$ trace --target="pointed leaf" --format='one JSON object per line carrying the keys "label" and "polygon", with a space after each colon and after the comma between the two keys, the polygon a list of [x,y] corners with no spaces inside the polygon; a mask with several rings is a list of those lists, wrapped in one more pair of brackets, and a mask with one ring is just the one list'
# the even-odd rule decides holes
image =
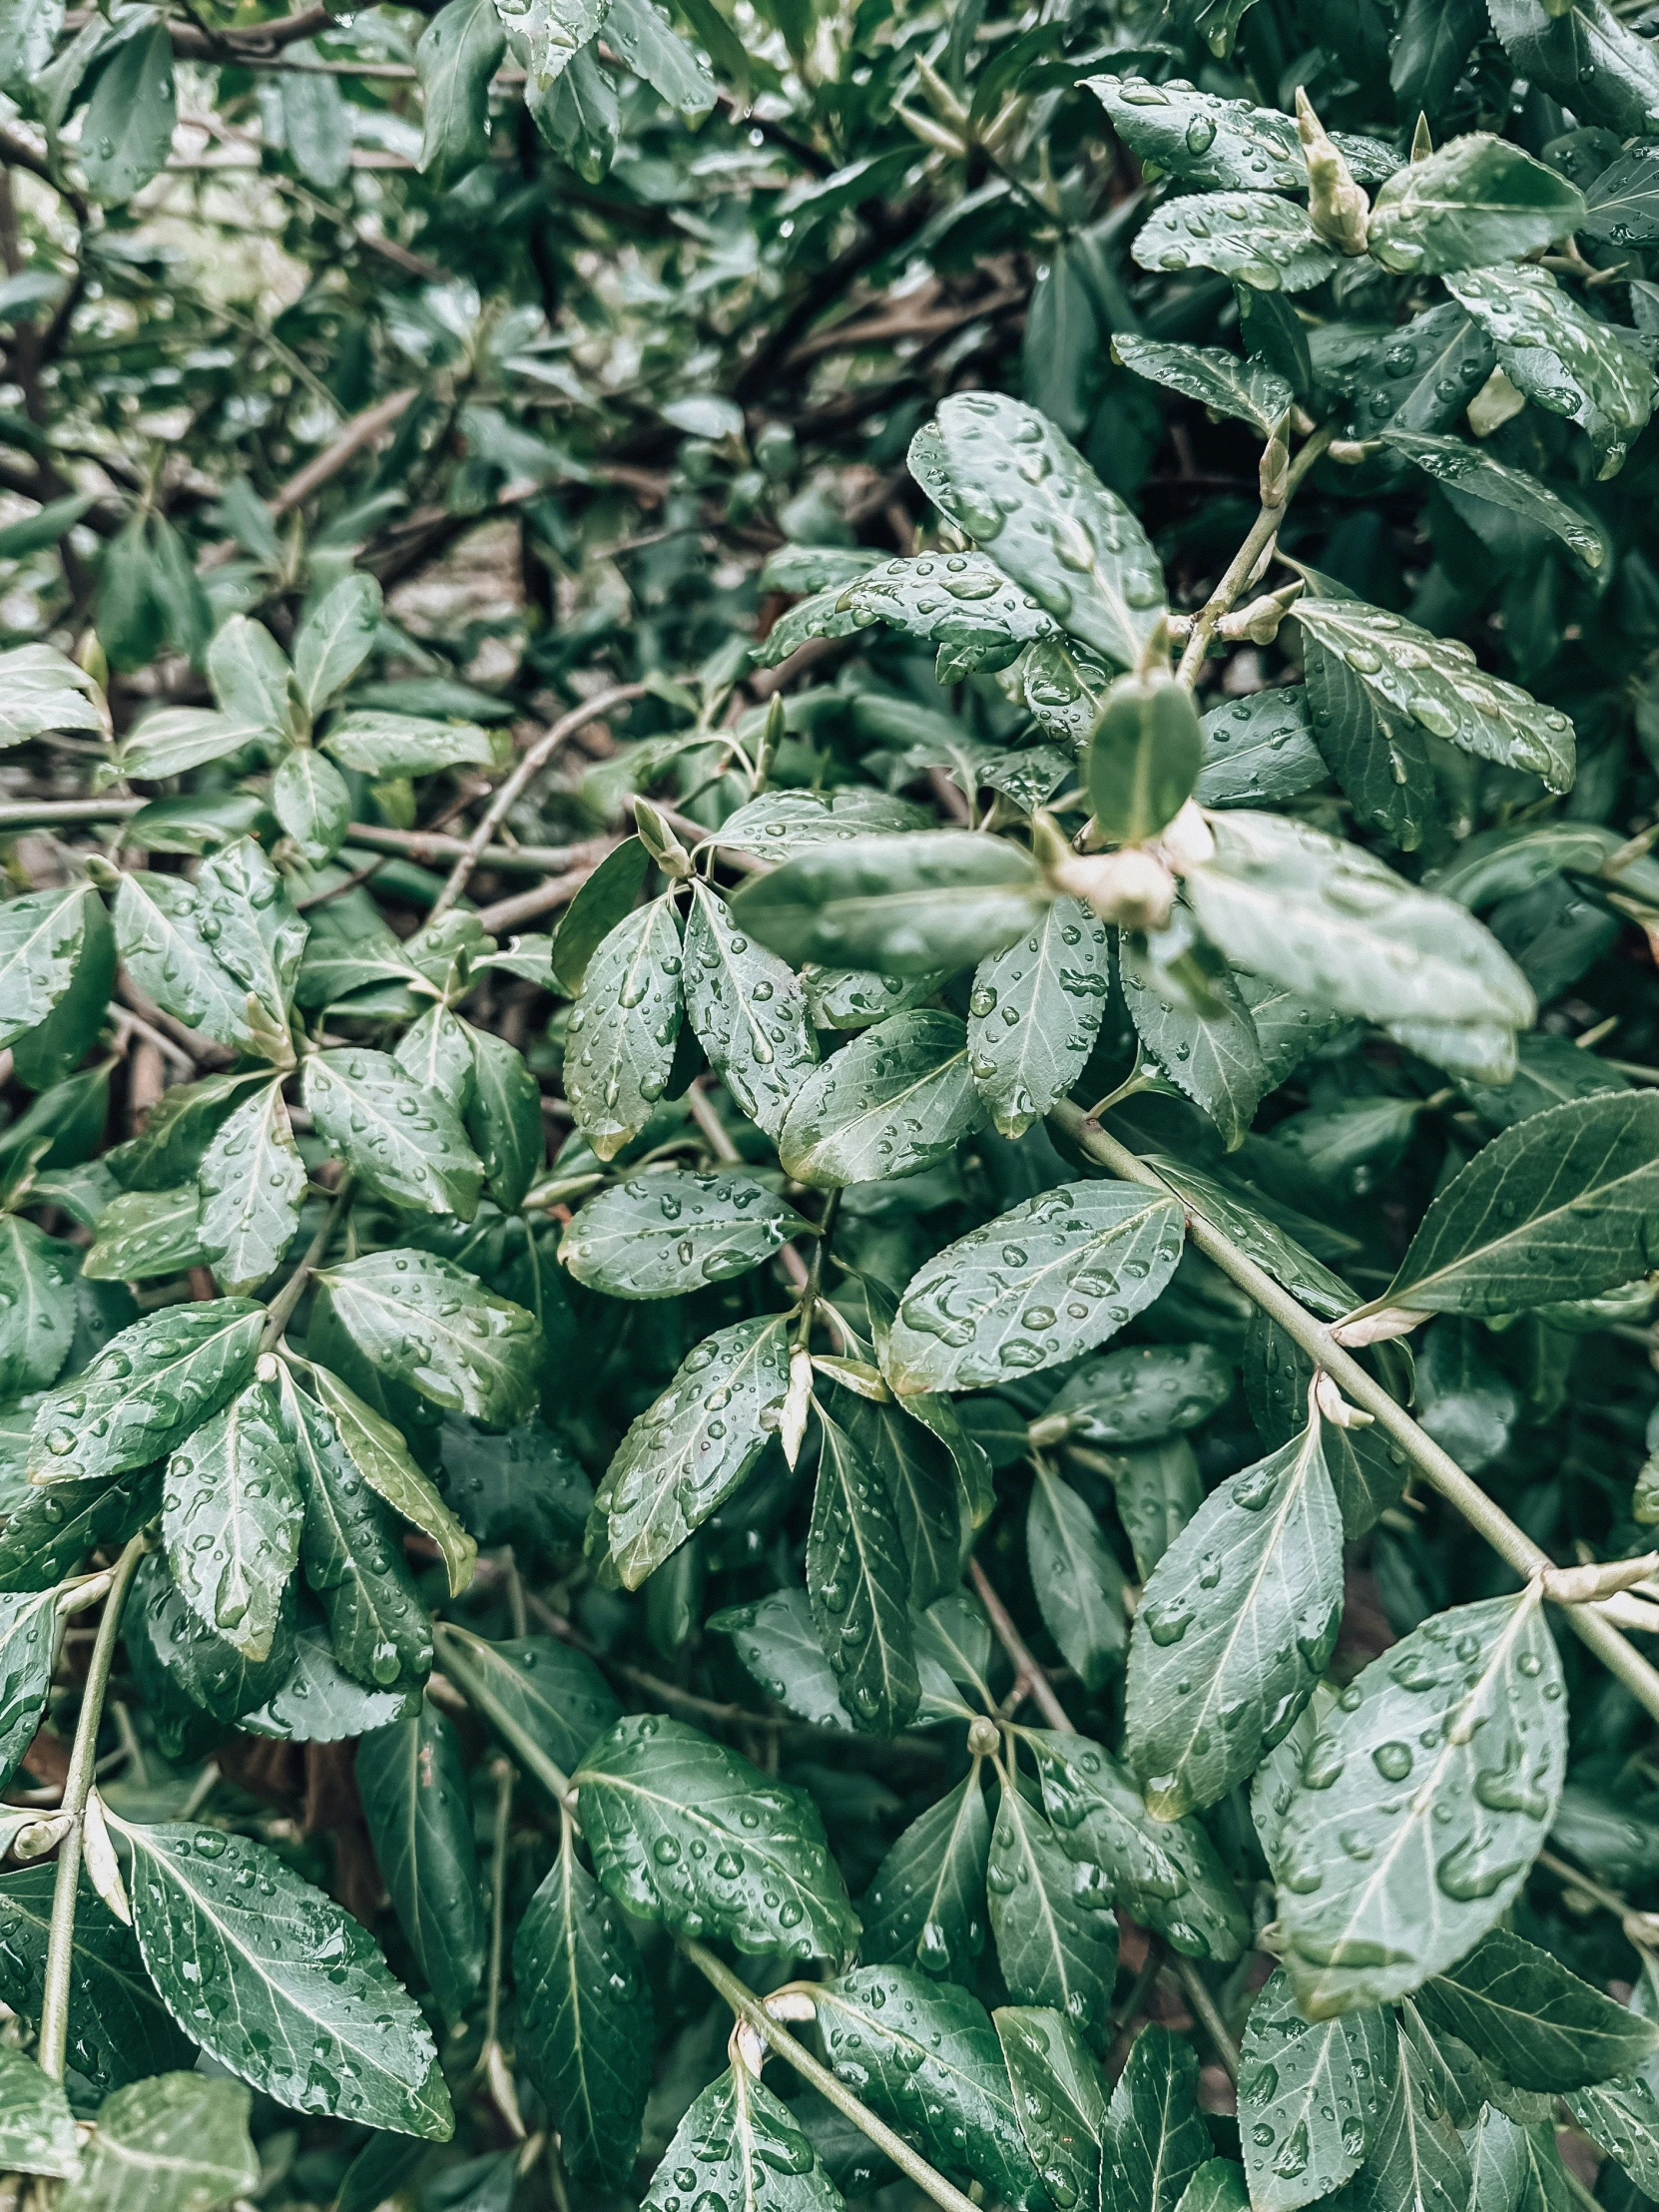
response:
{"label": "pointed leaf", "polygon": [[276,1392],[258,1382],[203,1425],[168,1461],[162,1525],[168,1560],[177,1585],[200,1620],[251,1660],[263,1660],[270,1654],[288,1581],[297,1562],[303,1506],[292,1446],[279,1427]]}
{"label": "pointed leaf", "polygon": [[1192,2045],[1159,2025],[1149,2025],[1136,2038],[1110,2100],[1104,2147],[1103,2201],[1132,2204],[1146,2212],[1173,2212],[1193,2175],[1213,2157],[1213,2144],[1195,2101],[1198,2076],[1197,2057]]}
{"label": "pointed leaf", "polygon": [[1377,2124],[1375,2142],[1351,2189],[1352,2200],[1361,2212],[1395,2212],[1403,2205],[1419,2208],[1419,2212],[1466,2212],[1471,2188],[1471,2171],[1466,2151],[1444,2113],[1433,2116],[1422,2078],[1420,2063],[1407,2038],[1395,2043],[1395,2066],[1389,2099]]}
{"label": "pointed leaf", "polygon": [[7,1785],[30,1747],[45,1711],[58,1644],[57,1591],[49,1590],[0,1597],[0,1789]]}
{"label": "pointed leaf", "polygon": [[643,2205],[647,2212],[669,2212],[678,2201],[702,2202],[706,2196],[739,2212],[838,2212],[842,2202],[813,2144],[796,2123],[794,2113],[740,2062],[710,2084],[690,2106],[667,2149]]}
{"label": "pointed leaf", "polygon": [[295,637],[293,649],[294,678],[303,705],[313,714],[354,676],[371,649],[380,616],[381,594],[377,581],[370,575],[354,572],[339,579],[308,612]]}
{"label": "pointed leaf", "polygon": [[559,1249],[560,1264],[580,1282],[613,1298],[646,1299],[673,1297],[740,1275],[761,1264],[793,1237],[811,1232],[810,1225],[792,1208],[749,1175],[725,1171],[710,1174],[671,1170],[651,1173],[601,1191],[581,1208],[564,1234]]}
{"label": "pointed leaf", "polygon": [[1081,1181],[1034,1197],[947,1248],[911,1279],[883,1354],[882,1367],[891,1386],[903,1393],[991,1386],[1009,1376],[1059,1364],[1092,1349],[1155,1299],[1174,1275],[1185,1231],[1179,1203],[1126,1185]]}
{"label": "pointed leaf", "polygon": [[971,1079],[964,1026],[953,1014],[918,1011],[894,1016],[860,1035],[808,1076],[798,1087],[779,1136],[780,1157],[787,1172],[803,1183],[830,1189],[914,1174],[939,1162],[977,1125],[983,1112]]}
{"label": "pointed leaf", "polygon": [[579,1766],[586,1751],[615,1724],[620,1715],[616,1699],[592,1659],[553,1638],[540,1637],[487,1640],[449,1624],[445,1636],[458,1641],[466,1656],[470,1681],[479,1696],[479,1711],[510,1750],[514,1733],[533,1741],[567,1775]]}
{"label": "pointed leaf", "polygon": [[429,1479],[414,1462],[399,1430],[380,1416],[325,1368],[313,1367],[309,1374],[319,1401],[332,1418],[340,1442],[364,1482],[398,1514],[432,1540],[444,1562],[451,1595],[460,1595],[471,1584],[478,1544],[460,1524]]}
{"label": "pointed leaf", "polygon": [[603,1161],[611,1158],[642,1129],[668,1087],[681,1014],[681,927],[671,896],[624,914],[587,961],[579,998],[568,1019],[564,1074],[567,1094],[578,1126]]}
{"label": "pointed leaf", "polygon": [[1424,1984],[1415,1998],[1428,2026],[1459,2036],[1506,2081],[1524,2089],[1553,2093],[1582,2088],[1634,2071],[1659,2050],[1659,2026],[1633,2012],[1570,1972],[1552,1954],[1499,1928],[1485,1936],[1463,1959]]}
{"label": "pointed leaf", "polygon": [[423,1699],[416,1715],[362,1737],[354,1762],[358,1789],[375,1857],[401,1928],[429,1989],[447,2019],[458,2019],[478,1987],[483,1971],[487,1933],[467,1771],[455,1729],[428,1701]]}
{"label": "pointed leaf", "polygon": [[1107,928],[1073,897],[1058,897],[1028,935],[978,963],[969,1005],[968,1048],[973,1080],[998,1132],[1016,1139],[1078,1081],[1097,1037],[1110,983],[1110,952]]}
{"label": "pointed leaf", "polygon": [[818,2017],[830,2064],[861,2098],[947,2172],[970,2174],[1014,2212],[1037,2212],[1047,2201],[1019,2130],[1014,2095],[995,2029],[978,1999],[951,1982],[934,1982],[915,1968],[884,1965],[861,1968],[826,1985],[818,1998]]}
{"label": "pointed leaf", "polygon": [[1099,2068],[1069,2019],[1055,2009],[1002,2006],[991,2014],[1014,2091],[1016,2112],[1031,2160],[1043,2179],[1051,2200],[1073,2212],[1091,2212],[1100,2201],[1102,2148],[1108,2100]]}
{"label": "pointed leaf", "polygon": [[787,1315],[742,1322],[711,1337],[688,1355],[669,1389],[633,1422],[613,1458],[596,1497],[596,1510],[607,1515],[611,1558],[624,1587],[637,1588],[747,1477],[779,1425],[790,1382],[790,1324]]}
{"label": "pointed leaf", "polygon": [[463,1115],[466,1131],[482,1161],[489,1193],[504,1212],[515,1212],[543,1166],[546,1151],[539,1084],[519,1050],[494,1033],[466,1024],[462,1029],[472,1051],[472,1093]]}
{"label": "pointed leaf", "polygon": [[1049,899],[1030,854],[1007,840],[956,830],[924,830],[892,835],[862,835],[809,847],[769,874],[753,878],[732,904],[732,919],[793,965],[815,962],[835,967],[872,967],[889,976],[915,975],[968,964],[1009,944],[1038,918]]}
{"label": "pointed leaf", "polygon": [[513,1974],[518,1996],[517,2056],[547,2102],[559,2135],[562,2158],[572,2179],[626,2189],[637,2154],[650,2078],[645,2059],[653,2040],[652,2007],[632,1937],[614,1907],[577,1858],[572,1833],[567,1827],[558,1860],[525,1909],[512,1949]]}
{"label": "pointed leaf", "polygon": [[[112,2089],[195,2061],[195,2046],[166,2010],[145,1968],[134,1934],[114,1918],[83,1877],[79,1887],[70,1961],[68,2063],[100,2089]],[[40,1863],[0,1876],[0,1999],[26,2019],[39,2022],[56,1869],[52,1863]]]}
{"label": "pointed leaf", "polygon": [[761,1775],[747,1760],[682,1723],[647,1715],[625,1719],[589,1749],[573,1781],[581,1793],[581,1820],[599,1878],[612,1897],[632,1913],[694,1936],[713,1932],[745,1951],[840,1958],[854,1942],[858,1927],[838,1869],[828,1853],[819,1813],[805,1793]]}
{"label": "pointed leaf", "polygon": [[858,1909],[864,1928],[858,1950],[864,1962],[921,1966],[930,1975],[966,1981],[984,1944],[986,1921],[985,1870],[990,1838],[990,1816],[976,1761],[969,1776],[923,1812],[897,1839],[881,1862]]}
{"label": "pointed leaf", "polygon": [[1252,1014],[1230,973],[1207,978],[1214,1008],[1202,1010],[1184,1007],[1167,988],[1141,934],[1127,931],[1119,935],[1119,964],[1125,999],[1137,1033],[1161,1071],[1212,1119],[1230,1151],[1238,1147],[1249,1132],[1258,1106],[1270,1085]]}
{"label": "pointed leaf", "polygon": [[88,2145],[81,2174],[59,2200],[67,2212],[207,2212],[258,2187],[262,2166],[249,2133],[250,2095],[240,2083],[195,2072],[173,2072],[116,2090],[98,2110],[96,2131]]}
{"label": "pointed leaf", "polygon": [[1118,1953],[1118,1927],[1112,1912],[1075,1882],[1076,1871],[1045,1817],[1003,1778],[986,1871],[990,1921],[1002,1976],[1019,2003],[1053,2008],[1098,2051],[1103,2051],[1109,2038],[1109,2014]]}
{"label": "pointed leaf", "polygon": [[920,1690],[908,1608],[908,1574],[892,1508],[879,1475],[849,1434],[820,1406],[818,1412],[822,1443],[806,1562],[807,1581],[816,1627],[841,1687],[841,1701],[857,1725],[883,1737],[899,1733],[915,1715]]}
{"label": "pointed leaf", "polygon": [[256,997],[277,1032],[284,1028],[308,932],[306,923],[293,907],[281,879],[256,839],[249,835],[226,845],[206,858],[199,873],[197,921],[200,934],[211,943],[218,960]]}
{"label": "pointed leaf", "polygon": [[56,1483],[118,1473],[165,1457],[251,1381],[266,1313],[249,1299],[227,1298],[210,1303],[158,1311],[119,1331],[85,1369],[60,1390],[43,1399],[35,1416],[29,1452],[29,1473],[35,1480]]}
{"label": "pointed leaf", "polygon": [[1284,1959],[1305,2013],[1316,2018],[1398,1997],[1445,1969],[1494,1925],[1521,1886],[1546,1833],[1559,1795],[1565,1754],[1564,1699],[1559,1657],[1534,1592],[1476,1603],[1435,1615],[1357,1677],[1306,1756],[1271,1855],[1289,1946]]}
{"label": "pointed leaf", "polygon": [[397,1205],[472,1220],[485,1174],[452,1107],[440,1093],[422,1087],[392,1058],[374,1050],[350,1048],[314,1053],[305,1065],[304,1099],[318,1130],[368,1188]]}
{"label": "pointed leaf", "polygon": [[61,2084],[46,2074],[33,2058],[14,2047],[0,2047],[0,2170],[68,2178],[80,2171],[80,2152],[75,2122]]}
{"label": "pointed leaf", "polygon": [[51,1386],[70,1354],[76,1315],[75,1281],[80,1259],[75,1246],[47,1235],[17,1214],[0,1216],[0,1398],[8,1400]]}
{"label": "pointed leaf", "polygon": [[[727,901],[698,881],[684,939],[686,1014],[706,1055],[745,1114],[776,1139],[804,1072],[816,1063],[818,1054],[800,979],[779,956],[743,933]],[[721,829],[725,845],[730,823]]]}
{"label": "pointed leaf", "polygon": [[1032,1588],[1046,1626],[1066,1660],[1089,1691],[1098,1692],[1125,1661],[1129,1642],[1123,1574],[1094,1516],[1077,1492],[1043,1463],[1033,1483],[1025,1525],[1027,1556]]}
{"label": "pointed leaf", "polygon": [[1338,258],[1322,239],[1302,207],[1264,192],[1243,191],[1225,195],[1190,195],[1163,202],[1136,234],[1131,251],[1139,268],[1156,271],[1178,271],[1196,267],[1213,270],[1251,287],[1272,292],[1304,290],[1323,281],[1338,268]]}
{"label": "pointed leaf", "polygon": [[132,1853],[135,1930],[146,1966],[170,2011],[226,2067],[297,2111],[338,2115],[396,2132],[443,2140],[453,2131],[453,2117],[430,2033],[417,2008],[388,1972],[368,1935],[330,1900],[299,1879],[274,1851],[247,1838],[188,1824],[119,1827]]}
{"label": "pointed leaf", "polygon": [[243,1099],[220,1126],[203,1157],[199,1175],[202,1196],[199,1229],[201,1247],[221,1286],[232,1295],[248,1294],[265,1282],[279,1264],[296,1232],[306,1177],[293,1137],[279,1081]]}
{"label": "pointed leaf", "polygon": [[1354,2174],[1377,2139],[1383,2095],[1392,2072],[1394,2036],[1392,2019],[1384,2009],[1365,2007],[1311,2027],[1298,2009],[1289,1977],[1278,1967],[1254,2001],[1242,2040],[1238,2091],[1241,2143],[1255,2212],[1293,2212],[1331,2193]]}
{"label": "pointed leaf", "polygon": [[792,1585],[751,1604],[726,1608],[708,1618],[706,1628],[732,1637],[740,1661],[761,1690],[801,1718],[820,1726],[851,1732],[853,1724],[840,1700],[839,1685],[817,1634],[806,1589]]}
{"label": "pointed leaf", "polygon": [[527,1417],[537,1401],[542,1336],[531,1313],[485,1289],[477,1277],[434,1254],[402,1250],[370,1254],[318,1275],[337,1320],[371,1366],[440,1405],[504,1426]]}

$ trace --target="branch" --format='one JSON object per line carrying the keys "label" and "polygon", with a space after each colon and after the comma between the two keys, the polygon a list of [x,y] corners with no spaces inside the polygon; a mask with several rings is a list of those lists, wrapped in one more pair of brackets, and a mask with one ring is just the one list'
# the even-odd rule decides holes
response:
{"label": "branch", "polygon": [[1290,464],[1277,500],[1264,500],[1255,523],[1202,610],[1197,614],[1178,669],[1179,680],[1190,688],[1196,685],[1218,622],[1229,612],[1277,536],[1292,495],[1335,437],[1337,425],[1334,420],[1312,433]]}
{"label": "branch", "polygon": [[[1194,1246],[1235,1283],[1335,1382],[1347,1397],[1374,1417],[1428,1481],[1521,1577],[1531,1580],[1555,1563],[1339,1343],[1331,1331],[1199,1211],[1186,1203],[1188,1234]],[[1572,1604],[1563,1607],[1569,1625],[1654,1718],[1659,1720],[1659,1672],[1594,1605]],[[1072,1143],[1118,1178],[1174,1196],[1154,1171],[1071,1101],[1062,1101],[1049,1116]]]}
{"label": "branch", "polygon": [[326,1214],[293,1274],[268,1306],[268,1316],[261,1340],[260,1350],[267,1353],[276,1347],[297,1306],[302,1293],[325,1256],[332,1235],[350,1196],[352,1179],[348,1169],[342,1176]]}
{"label": "branch", "polygon": [[614,686],[597,694],[553,723],[527,751],[507,779],[499,786],[479,822],[469,836],[430,912],[429,920],[435,921],[455,904],[499,828],[522,793],[568,739],[587,724],[647,694],[649,686],[639,683]]}
{"label": "branch", "polygon": [[980,2212],[971,2199],[952,2185],[854,2095],[830,2068],[817,2059],[768,2012],[764,2004],[735,1973],[697,1941],[676,1935],[677,1946],[724,1998],[738,2016],[881,2150],[903,2174],[947,2212]]}
{"label": "branch", "polygon": [[43,1978],[37,2056],[41,2069],[54,2079],[62,2080],[66,2061],[75,1923],[82,1855],[82,1820],[95,1777],[97,1740],[124,1607],[134,1574],[149,1545],[143,1532],[129,1540],[116,1564],[95,1640],[59,1812],[73,1823],[59,1845]]}

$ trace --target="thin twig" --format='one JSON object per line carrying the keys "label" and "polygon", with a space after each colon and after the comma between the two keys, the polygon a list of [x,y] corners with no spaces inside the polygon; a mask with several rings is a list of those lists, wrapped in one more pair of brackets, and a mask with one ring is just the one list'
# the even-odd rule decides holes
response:
{"label": "thin twig", "polygon": [[268,1316],[261,1342],[261,1351],[268,1352],[275,1348],[290,1320],[307,1285],[324,1258],[330,1241],[350,1196],[352,1175],[346,1170],[336,1188],[331,1205],[294,1273],[268,1306]]}
{"label": "thin twig", "polygon": [[968,1573],[994,1631],[1016,1669],[1016,1684],[1022,1684],[1053,1729],[1059,1732],[1076,1733],[1072,1723],[1039,1662],[1034,1658],[976,1557],[968,1560]]}
{"label": "thin twig", "polygon": [[437,920],[456,903],[498,830],[525,789],[547,765],[562,745],[582,727],[646,695],[649,687],[638,683],[613,686],[599,693],[553,723],[529,749],[495,793],[450,873],[431,910],[430,919]]}

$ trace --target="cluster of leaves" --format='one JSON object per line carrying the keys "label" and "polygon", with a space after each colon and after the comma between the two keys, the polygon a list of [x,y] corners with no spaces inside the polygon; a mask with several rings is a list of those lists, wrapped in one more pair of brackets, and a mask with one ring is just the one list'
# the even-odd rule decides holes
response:
{"label": "cluster of leaves", "polygon": [[[229,2202],[472,2212],[626,2201],[664,2212],[833,2212],[845,2199],[1045,2212],[1634,2212],[1659,2194],[1659,1676],[1632,1640],[1659,1631],[1659,1081],[1655,457],[1659,59],[1601,0],[1366,0],[821,10],[804,1],[450,0],[429,18],[0,4],[3,561],[0,1029],[0,2169],[64,2212],[208,2212]],[[240,227],[282,264],[245,295],[220,266]],[[472,531],[493,562],[480,615],[447,556]],[[232,192],[208,148],[254,145],[260,189]]]}

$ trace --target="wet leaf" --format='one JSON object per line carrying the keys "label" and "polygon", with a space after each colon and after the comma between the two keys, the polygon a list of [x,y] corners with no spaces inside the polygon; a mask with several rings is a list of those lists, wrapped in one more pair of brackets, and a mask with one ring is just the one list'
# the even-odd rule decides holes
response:
{"label": "wet leaf", "polygon": [[536,1403],[540,1334],[532,1314],[486,1290],[476,1277],[434,1254],[399,1250],[368,1255],[317,1275],[339,1324],[372,1367],[440,1405],[503,1425],[525,1418]]}
{"label": "wet leaf", "polygon": [[466,1766],[455,1728],[424,1699],[416,1715],[363,1736],[356,1752],[355,1774],[376,1862],[425,1984],[448,2020],[458,2019],[479,1985],[485,1960],[487,1929]]}
{"label": "wet leaf", "polygon": [[753,878],[731,905],[733,920],[793,966],[812,961],[834,967],[872,967],[889,976],[916,975],[973,962],[1008,945],[1038,918],[1049,899],[1028,853],[1007,841],[947,830],[814,843],[771,873]]}
{"label": "wet leaf", "polygon": [[271,1652],[287,1585],[297,1561],[303,1505],[292,1446],[278,1424],[276,1394],[270,1385],[256,1382],[209,1420],[168,1461],[163,1503],[162,1534],[174,1580],[200,1621],[252,1661],[264,1660]]}
{"label": "wet leaf", "polygon": [[[777,954],[743,934],[727,901],[699,882],[684,939],[686,1015],[712,1067],[721,1075],[742,1112],[776,1139],[797,1088],[818,1057],[801,980]],[[759,849],[770,849],[763,836],[757,839]],[[722,828],[722,843],[726,842],[730,823]]]}
{"label": "wet leaf", "polygon": [[987,1912],[985,1878],[991,1823],[977,1760],[967,1778],[926,1809],[898,1838],[882,1860],[857,1910],[864,1925],[858,1950],[864,1962],[918,1966],[929,1975],[966,1982],[984,1945]]}
{"label": "wet leaf", "polygon": [[1017,1139],[1078,1081],[1097,1037],[1111,981],[1108,930],[1079,900],[1057,897],[1033,932],[977,965],[969,1004],[968,1055],[974,1083],[1000,1135]]}
{"label": "wet leaf", "polygon": [[306,1061],[304,1097],[317,1128],[368,1188],[400,1206],[472,1220],[485,1173],[450,1102],[438,1091],[419,1083],[388,1054],[350,1048],[316,1053]]}
{"label": "wet leaf", "polygon": [[252,1380],[265,1310],[246,1299],[228,1298],[211,1303],[159,1311],[118,1332],[72,1382],[42,1400],[34,1420],[29,1455],[30,1477],[54,1484],[119,1473],[164,1458]]}
{"label": "wet leaf", "polygon": [[1086,1689],[1098,1693],[1125,1661],[1129,1638],[1124,1577],[1096,1519],[1078,1493],[1044,1464],[1036,1474],[1027,1511],[1025,1533],[1030,1580],[1044,1621],[1061,1652]]}
{"label": "wet leaf", "polygon": [[1046,1817],[1003,1777],[985,1873],[990,1921],[1001,1974],[1018,2002],[1054,2010],[1098,2052],[1109,2040],[1109,2014],[1118,1953],[1118,1927],[1110,1910],[1076,1885],[1074,1868]]}
{"label": "wet leaf", "polygon": [[1395,2056],[1392,2017],[1382,2008],[1363,2008],[1311,2026],[1297,2007],[1292,1984],[1279,1967],[1254,2000],[1242,2040],[1239,2085],[1240,2136],[1252,2203],[1259,2212],[1290,2212],[1329,2195],[1351,2177],[1378,2139]]}
{"label": "wet leaf", "polygon": [[920,1693],[908,1605],[909,1577],[894,1512],[880,1476],[854,1439],[821,1406],[817,1407],[821,1447],[806,1559],[807,1586],[818,1633],[840,1685],[841,1701],[856,1725],[882,1736],[894,1736],[914,1718]]}
{"label": "wet leaf", "polygon": [[672,1297],[746,1273],[764,1262],[793,1237],[810,1233],[810,1225],[795,1210],[750,1176],[732,1173],[709,1174],[674,1171],[653,1173],[606,1189],[584,1204],[566,1231],[559,1247],[560,1264],[577,1280],[612,1297],[641,1300]]}
{"label": "wet leaf", "polygon": [[251,2098],[242,2084],[193,2072],[173,2072],[116,2090],[100,2107],[81,2171],[60,2200],[68,2212],[206,2212],[259,2186],[261,2164],[249,2132]]}
{"label": "wet leaf", "polygon": [[973,1084],[964,1025],[952,1014],[926,1010],[895,1015],[865,1031],[812,1072],[798,1088],[779,1134],[780,1158],[787,1172],[799,1182],[830,1189],[918,1173],[943,1159],[981,1119],[983,1109]]}

